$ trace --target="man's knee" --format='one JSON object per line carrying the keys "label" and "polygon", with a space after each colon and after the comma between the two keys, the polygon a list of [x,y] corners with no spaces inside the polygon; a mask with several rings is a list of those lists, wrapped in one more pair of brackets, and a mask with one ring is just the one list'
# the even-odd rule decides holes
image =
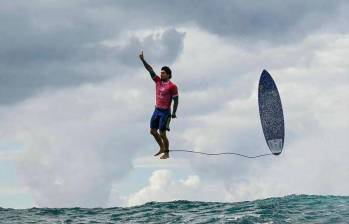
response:
{"label": "man's knee", "polygon": [[166,133],[166,131],[160,131],[160,136],[163,138],[167,138]]}
{"label": "man's knee", "polygon": [[156,129],[150,129],[150,134],[154,136],[158,135],[158,133]]}

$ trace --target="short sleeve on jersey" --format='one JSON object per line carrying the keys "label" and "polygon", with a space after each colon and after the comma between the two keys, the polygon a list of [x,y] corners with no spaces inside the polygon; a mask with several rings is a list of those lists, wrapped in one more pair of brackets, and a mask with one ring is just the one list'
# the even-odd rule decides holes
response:
{"label": "short sleeve on jersey", "polygon": [[172,97],[174,97],[178,96],[178,89],[176,85],[173,85],[171,88],[171,93]]}

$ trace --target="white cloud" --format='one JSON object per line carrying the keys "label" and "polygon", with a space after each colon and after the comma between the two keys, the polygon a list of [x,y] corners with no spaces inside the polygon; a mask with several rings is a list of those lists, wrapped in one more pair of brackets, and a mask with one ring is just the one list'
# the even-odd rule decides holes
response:
{"label": "white cloud", "polygon": [[[280,158],[264,158],[252,161],[234,157],[208,157],[191,156],[193,170],[200,175],[207,175],[218,180],[224,180],[228,190],[231,189],[230,200],[243,200],[295,193],[348,194],[349,180],[345,170],[349,170],[347,159],[349,155],[347,149],[348,142],[346,137],[349,132],[349,121],[346,115],[349,111],[349,75],[348,63],[341,59],[349,56],[347,45],[348,34],[320,34],[311,36],[300,43],[288,46],[269,47],[265,46],[260,49],[239,49],[246,52],[237,60],[247,61],[247,64],[233,65],[229,70],[248,71],[239,73],[238,79],[233,81],[228,75],[215,75],[216,79],[224,79],[230,86],[221,85],[221,94],[209,90],[202,88],[202,94],[197,94],[185,107],[192,107],[188,124],[178,137],[187,144],[192,143],[194,149],[207,152],[222,152],[229,151],[255,155],[266,153],[267,147],[262,136],[258,113],[256,88],[260,70],[253,74],[257,67],[269,69],[279,88],[284,109],[286,129],[286,138],[285,149],[281,164]],[[249,95],[234,95],[230,89],[236,88],[240,90],[240,83],[247,82],[246,77],[254,77],[250,85],[246,85]],[[212,110],[195,110],[196,104],[206,99]],[[212,49],[206,51],[215,53],[215,62],[227,55],[220,54],[220,50],[213,44]],[[234,47],[226,46],[225,51],[234,51]],[[215,70],[215,65],[211,64],[211,70]],[[196,78],[199,83],[201,78]],[[189,90],[189,94],[194,93]]]}
{"label": "white cloud", "polygon": [[124,176],[132,169],[132,161],[133,157],[139,149],[144,149],[149,135],[145,115],[151,113],[143,108],[151,108],[153,99],[147,91],[143,92],[147,85],[150,89],[153,85],[146,76],[133,76],[126,80],[111,80],[100,85],[85,85],[78,88],[45,92],[12,108],[11,112],[3,114],[2,121],[3,138],[14,139],[22,145],[24,149],[17,161],[18,173],[33,194],[35,200],[39,206],[57,207],[74,206],[92,207],[97,206],[105,206],[110,193],[112,182],[120,180]]}
{"label": "white cloud", "polygon": [[199,176],[195,175],[191,175],[187,177],[188,178],[184,180],[180,180],[181,184],[183,184],[183,186],[190,187],[198,187],[200,183],[200,179]]}
{"label": "white cloud", "polygon": [[131,206],[143,204],[147,202],[154,201],[158,201],[165,202],[163,201],[184,200],[222,200],[224,197],[225,191],[218,186],[213,184],[209,185],[201,181],[200,177],[197,175],[189,175],[184,179],[177,180],[174,178],[173,171],[165,169],[161,169],[153,172],[149,180],[149,184],[143,188],[129,196],[127,202],[127,206]]}
{"label": "white cloud", "polygon": [[[290,194],[301,194],[344,195],[348,195],[349,181],[348,172],[349,166],[346,161],[347,155],[347,147],[348,141],[339,140],[348,134],[332,130],[334,134],[322,133],[315,133],[311,136],[291,144],[287,144],[284,154],[274,159],[267,167],[263,167],[256,164],[252,166],[250,171],[244,180],[236,183],[231,182],[227,185],[230,192],[229,199],[233,201],[252,200],[276,196],[282,196]],[[336,134],[339,138],[333,138]]]}

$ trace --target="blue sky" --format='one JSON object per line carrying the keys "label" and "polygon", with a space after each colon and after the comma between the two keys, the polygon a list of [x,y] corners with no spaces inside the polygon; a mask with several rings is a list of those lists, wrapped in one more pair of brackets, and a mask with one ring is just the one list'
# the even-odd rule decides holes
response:
{"label": "blue sky", "polygon": [[[230,202],[296,194],[319,194],[348,195],[349,183],[348,145],[349,123],[348,115],[349,85],[349,32],[347,24],[349,4],[345,1],[239,1],[74,1],[1,1],[0,6],[0,173],[0,206],[17,208],[38,207],[89,207],[130,206],[152,201],[189,200]],[[252,155],[268,153],[260,125],[257,100],[257,87],[260,74],[264,68],[269,71],[278,85],[285,115],[286,133],[284,152],[281,156],[248,160],[237,157],[208,157],[174,152],[169,160],[163,161],[151,156],[157,151],[156,144],[149,133],[149,120],[154,108],[154,85],[137,56],[143,50],[146,59],[158,73],[162,65],[169,65],[173,72],[172,80],[179,87],[180,101],[176,120],[171,123],[172,129],[169,135],[171,149],[188,149],[213,153],[229,151]]]}

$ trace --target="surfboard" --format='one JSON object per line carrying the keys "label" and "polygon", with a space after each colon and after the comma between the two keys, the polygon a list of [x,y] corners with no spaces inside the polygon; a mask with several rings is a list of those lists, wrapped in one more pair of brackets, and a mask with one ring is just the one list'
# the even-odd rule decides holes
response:
{"label": "surfboard", "polygon": [[260,77],[258,89],[258,97],[259,111],[261,123],[265,139],[270,150],[274,155],[278,155],[282,153],[284,143],[285,133],[284,122],[284,118],[282,106],[280,96],[276,85],[273,79],[269,73],[264,69]]}

